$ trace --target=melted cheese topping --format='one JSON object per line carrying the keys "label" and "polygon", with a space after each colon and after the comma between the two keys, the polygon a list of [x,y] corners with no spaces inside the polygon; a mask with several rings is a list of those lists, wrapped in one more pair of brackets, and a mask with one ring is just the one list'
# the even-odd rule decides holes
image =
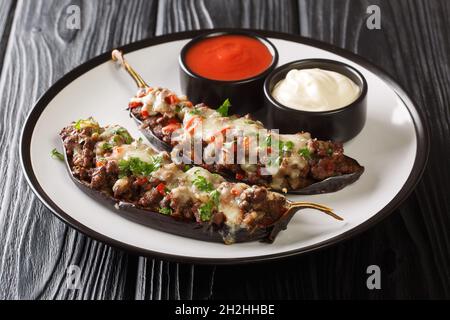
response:
{"label": "melted cheese topping", "polygon": [[[240,159],[241,169],[248,173],[253,173],[257,170],[256,161],[257,157],[247,158],[250,148],[257,151],[260,156],[260,162],[265,163],[266,173],[273,176],[273,187],[279,187],[283,177],[287,175],[291,178],[298,177],[300,171],[308,163],[303,149],[307,148],[306,153],[313,152],[309,143],[311,137],[309,133],[287,134],[278,134],[270,131],[271,139],[277,143],[272,143],[270,152],[267,144],[264,143],[264,138],[268,133],[261,122],[242,117],[230,116],[224,117],[217,111],[201,104],[194,107],[190,106],[185,97],[177,97],[178,102],[171,104],[166,103],[165,98],[176,94],[166,89],[157,88],[152,90],[148,90],[145,96],[136,99],[144,104],[144,108],[151,114],[160,113],[170,117],[177,117],[182,123],[183,130],[178,130],[171,140],[179,145],[190,145],[193,134],[200,135],[202,140],[208,144],[203,151],[203,161],[209,164],[211,160],[221,163],[225,163],[232,153],[231,149],[233,142],[226,142],[235,137],[248,137],[247,144],[243,144],[241,138],[238,146],[245,148],[240,153],[246,155],[245,160]],[[179,151],[176,146],[172,153],[173,162],[176,162]],[[277,148],[279,140],[286,150]],[[265,156],[264,153],[272,153]]]}
{"label": "melted cheese topping", "polygon": [[[211,202],[211,192],[215,190],[219,191],[220,196],[217,203],[216,210],[223,213],[226,218],[225,223],[229,226],[231,230],[235,230],[241,226],[243,216],[243,212],[239,207],[239,197],[232,194],[230,189],[234,188],[240,192],[249,186],[245,184],[231,184],[225,180],[222,176],[212,173],[201,167],[194,167],[184,172],[175,164],[169,161],[162,164],[158,169],[151,173],[151,178],[164,182],[165,186],[170,190],[171,199],[176,199],[179,204],[186,204],[193,199],[203,204]],[[144,162],[152,162],[157,153],[148,146],[139,141],[134,141],[130,144],[122,144],[112,148],[112,152],[104,154],[104,159],[117,161],[124,160],[126,161],[132,158],[137,158]],[[199,176],[203,177],[209,185],[211,189],[204,189],[198,188],[194,182]],[[107,129],[102,133],[101,137],[105,139],[109,139],[113,136],[113,132],[122,127],[112,127]],[[124,187],[130,180],[126,177],[117,180],[112,190]],[[104,144],[104,140],[97,143]],[[102,155],[97,156],[102,158]]]}
{"label": "melted cheese topping", "polygon": [[144,144],[143,144],[138,141],[135,141],[131,144],[124,144],[113,148],[113,151],[110,156],[106,157],[107,159],[122,160],[129,160],[132,158],[137,158],[145,162],[151,162],[153,157],[156,153],[150,148]]}

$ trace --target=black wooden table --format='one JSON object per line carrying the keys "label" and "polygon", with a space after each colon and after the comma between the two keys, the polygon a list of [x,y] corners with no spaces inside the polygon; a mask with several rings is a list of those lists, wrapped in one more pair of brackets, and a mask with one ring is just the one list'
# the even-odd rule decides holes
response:
{"label": "black wooden table", "polygon": [[[234,0],[230,1],[134,0],[100,1],[60,0],[0,0],[0,179],[0,299],[159,299],[254,298],[270,299],[327,298],[450,298],[450,293],[450,145],[450,0],[399,1],[375,0]],[[200,266],[173,263],[132,255],[91,239],[67,226],[50,213],[32,193],[25,180],[19,164],[19,134],[26,115],[39,96],[64,74],[81,63],[112,48],[145,38],[179,31],[216,27],[239,27],[272,30],[298,34],[327,42],[362,55],[387,71],[406,89],[425,115],[430,125],[432,142],[430,158],[422,180],[407,201],[390,216],[370,230],[350,240],[325,250],[276,262],[244,266]],[[66,271],[71,264],[81,267],[81,287],[77,290],[66,289]],[[366,25],[368,5],[378,5],[381,10],[381,30],[369,30]],[[374,264],[381,268],[381,290],[368,290],[366,268]],[[71,4],[80,7],[81,21],[80,29],[69,29],[67,23],[75,24]]]}

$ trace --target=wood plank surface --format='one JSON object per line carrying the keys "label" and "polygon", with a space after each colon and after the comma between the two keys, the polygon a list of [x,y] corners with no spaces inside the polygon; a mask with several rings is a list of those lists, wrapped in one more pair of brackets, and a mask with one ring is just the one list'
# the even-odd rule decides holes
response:
{"label": "wood plank surface", "polygon": [[0,3],[0,22],[1,20],[0,27],[0,75],[1,73],[4,56],[10,33],[10,29],[12,24],[12,20],[14,16],[14,14],[16,3],[12,0],[5,0]]}
{"label": "wood plank surface", "polygon": [[[392,271],[392,280],[396,282],[389,285],[389,295],[400,297],[450,297],[450,235],[449,231],[450,219],[450,200],[448,196],[450,173],[448,166],[443,165],[443,159],[450,159],[449,121],[450,77],[448,70],[450,45],[449,24],[450,3],[446,1],[310,1],[299,0],[300,18],[300,30],[302,34],[348,49],[361,55],[383,68],[403,86],[425,116],[431,129],[431,151],[427,169],[421,182],[407,201],[390,217],[380,225],[368,232],[372,241],[382,247],[372,253],[378,254],[384,250],[393,251],[389,255],[393,258]],[[378,5],[381,10],[381,30],[369,30],[361,18],[369,5]],[[388,237],[388,242],[382,239],[383,234]]]}
{"label": "wood plank surface", "polygon": [[[7,46],[0,83],[1,126],[0,143],[10,147],[0,149],[0,191],[2,195],[0,213],[0,271],[0,299],[37,298],[48,299],[83,298],[108,299],[134,296],[137,258],[88,238],[60,221],[38,201],[29,188],[21,172],[18,149],[20,130],[26,115],[38,97],[55,81],[67,72],[86,60],[114,47],[154,35],[156,3],[152,1],[46,1],[21,1],[17,3]],[[78,265],[81,269],[81,290],[68,290],[66,286],[66,271],[69,265]],[[68,5],[79,5],[81,10],[81,30],[71,30],[66,27]]]}
{"label": "wood plank surface", "polygon": [[[60,1],[52,0],[19,1],[3,0],[0,5],[0,144],[8,147],[0,149],[0,233],[0,299],[34,298],[47,299],[123,299],[258,298],[262,299],[335,298],[385,299],[390,298],[450,298],[450,201],[447,195],[450,185],[450,169],[446,164],[450,158],[449,121],[450,82],[449,63],[450,42],[449,31],[450,2],[443,0],[281,0],[233,0],[229,1],[205,0]],[[269,263],[244,266],[197,266],[173,263],[131,255],[88,238],[57,220],[33,195],[20,170],[18,148],[20,130],[26,115],[38,97],[55,81],[65,73],[89,58],[123,44],[157,35],[187,30],[217,27],[244,27],[296,33],[333,44],[359,54],[385,69],[405,88],[423,112],[431,128],[432,147],[428,167],[418,187],[399,209],[372,229],[337,246],[306,255]],[[382,290],[368,290],[366,286],[366,267],[372,264],[380,265],[382,273]],[[80,290],[66,290],[66,269],[71,265],[81,266],[82,285]],[[80,30],[71,30],[66,27],[68,5],[80,5],[82,19]],[[366,26],[368,5],[378,5],[381,10],[381,30],[369,30]]]}

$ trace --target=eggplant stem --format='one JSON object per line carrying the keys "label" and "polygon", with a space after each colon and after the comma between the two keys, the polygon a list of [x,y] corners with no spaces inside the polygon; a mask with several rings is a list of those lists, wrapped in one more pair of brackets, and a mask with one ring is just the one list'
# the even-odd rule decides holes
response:
{"label": "eggplant stem", "polygon": [[136,83],[139,88],[147,88],[148,86],[144,80],[128,63],[125,59],[123,54],[124,53],[116,49],[112,51],[111,56],[113,61],[117,61],[120,65],[124,67],[124,68],[127,72],[133,79]]}
{"label": "eggplant stem", "polygon": [[289,211],[295,209],[302,209],[306,208],[315,209],[320,211],[336,219],[336,220],[343,221],[344,219],[333,212],[333,209],[330,208],[319,204],[308,202],[290,202],[289,209]]}

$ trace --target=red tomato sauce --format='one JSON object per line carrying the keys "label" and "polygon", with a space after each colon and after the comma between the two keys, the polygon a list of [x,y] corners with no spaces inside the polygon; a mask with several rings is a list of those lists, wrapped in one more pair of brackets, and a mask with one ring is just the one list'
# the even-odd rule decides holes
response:
{"label": "red tomato sauce", "polygon": [[268,48],[260,41],[254,38],[243,35],[222,35],[204,39],[196,43],[189,48],[186,54],[185,59],[187,65],[192,72],[209,79],[230,81],[233,80],[241,80],[253,77],[265,71],[272,63],[273,57]]}

